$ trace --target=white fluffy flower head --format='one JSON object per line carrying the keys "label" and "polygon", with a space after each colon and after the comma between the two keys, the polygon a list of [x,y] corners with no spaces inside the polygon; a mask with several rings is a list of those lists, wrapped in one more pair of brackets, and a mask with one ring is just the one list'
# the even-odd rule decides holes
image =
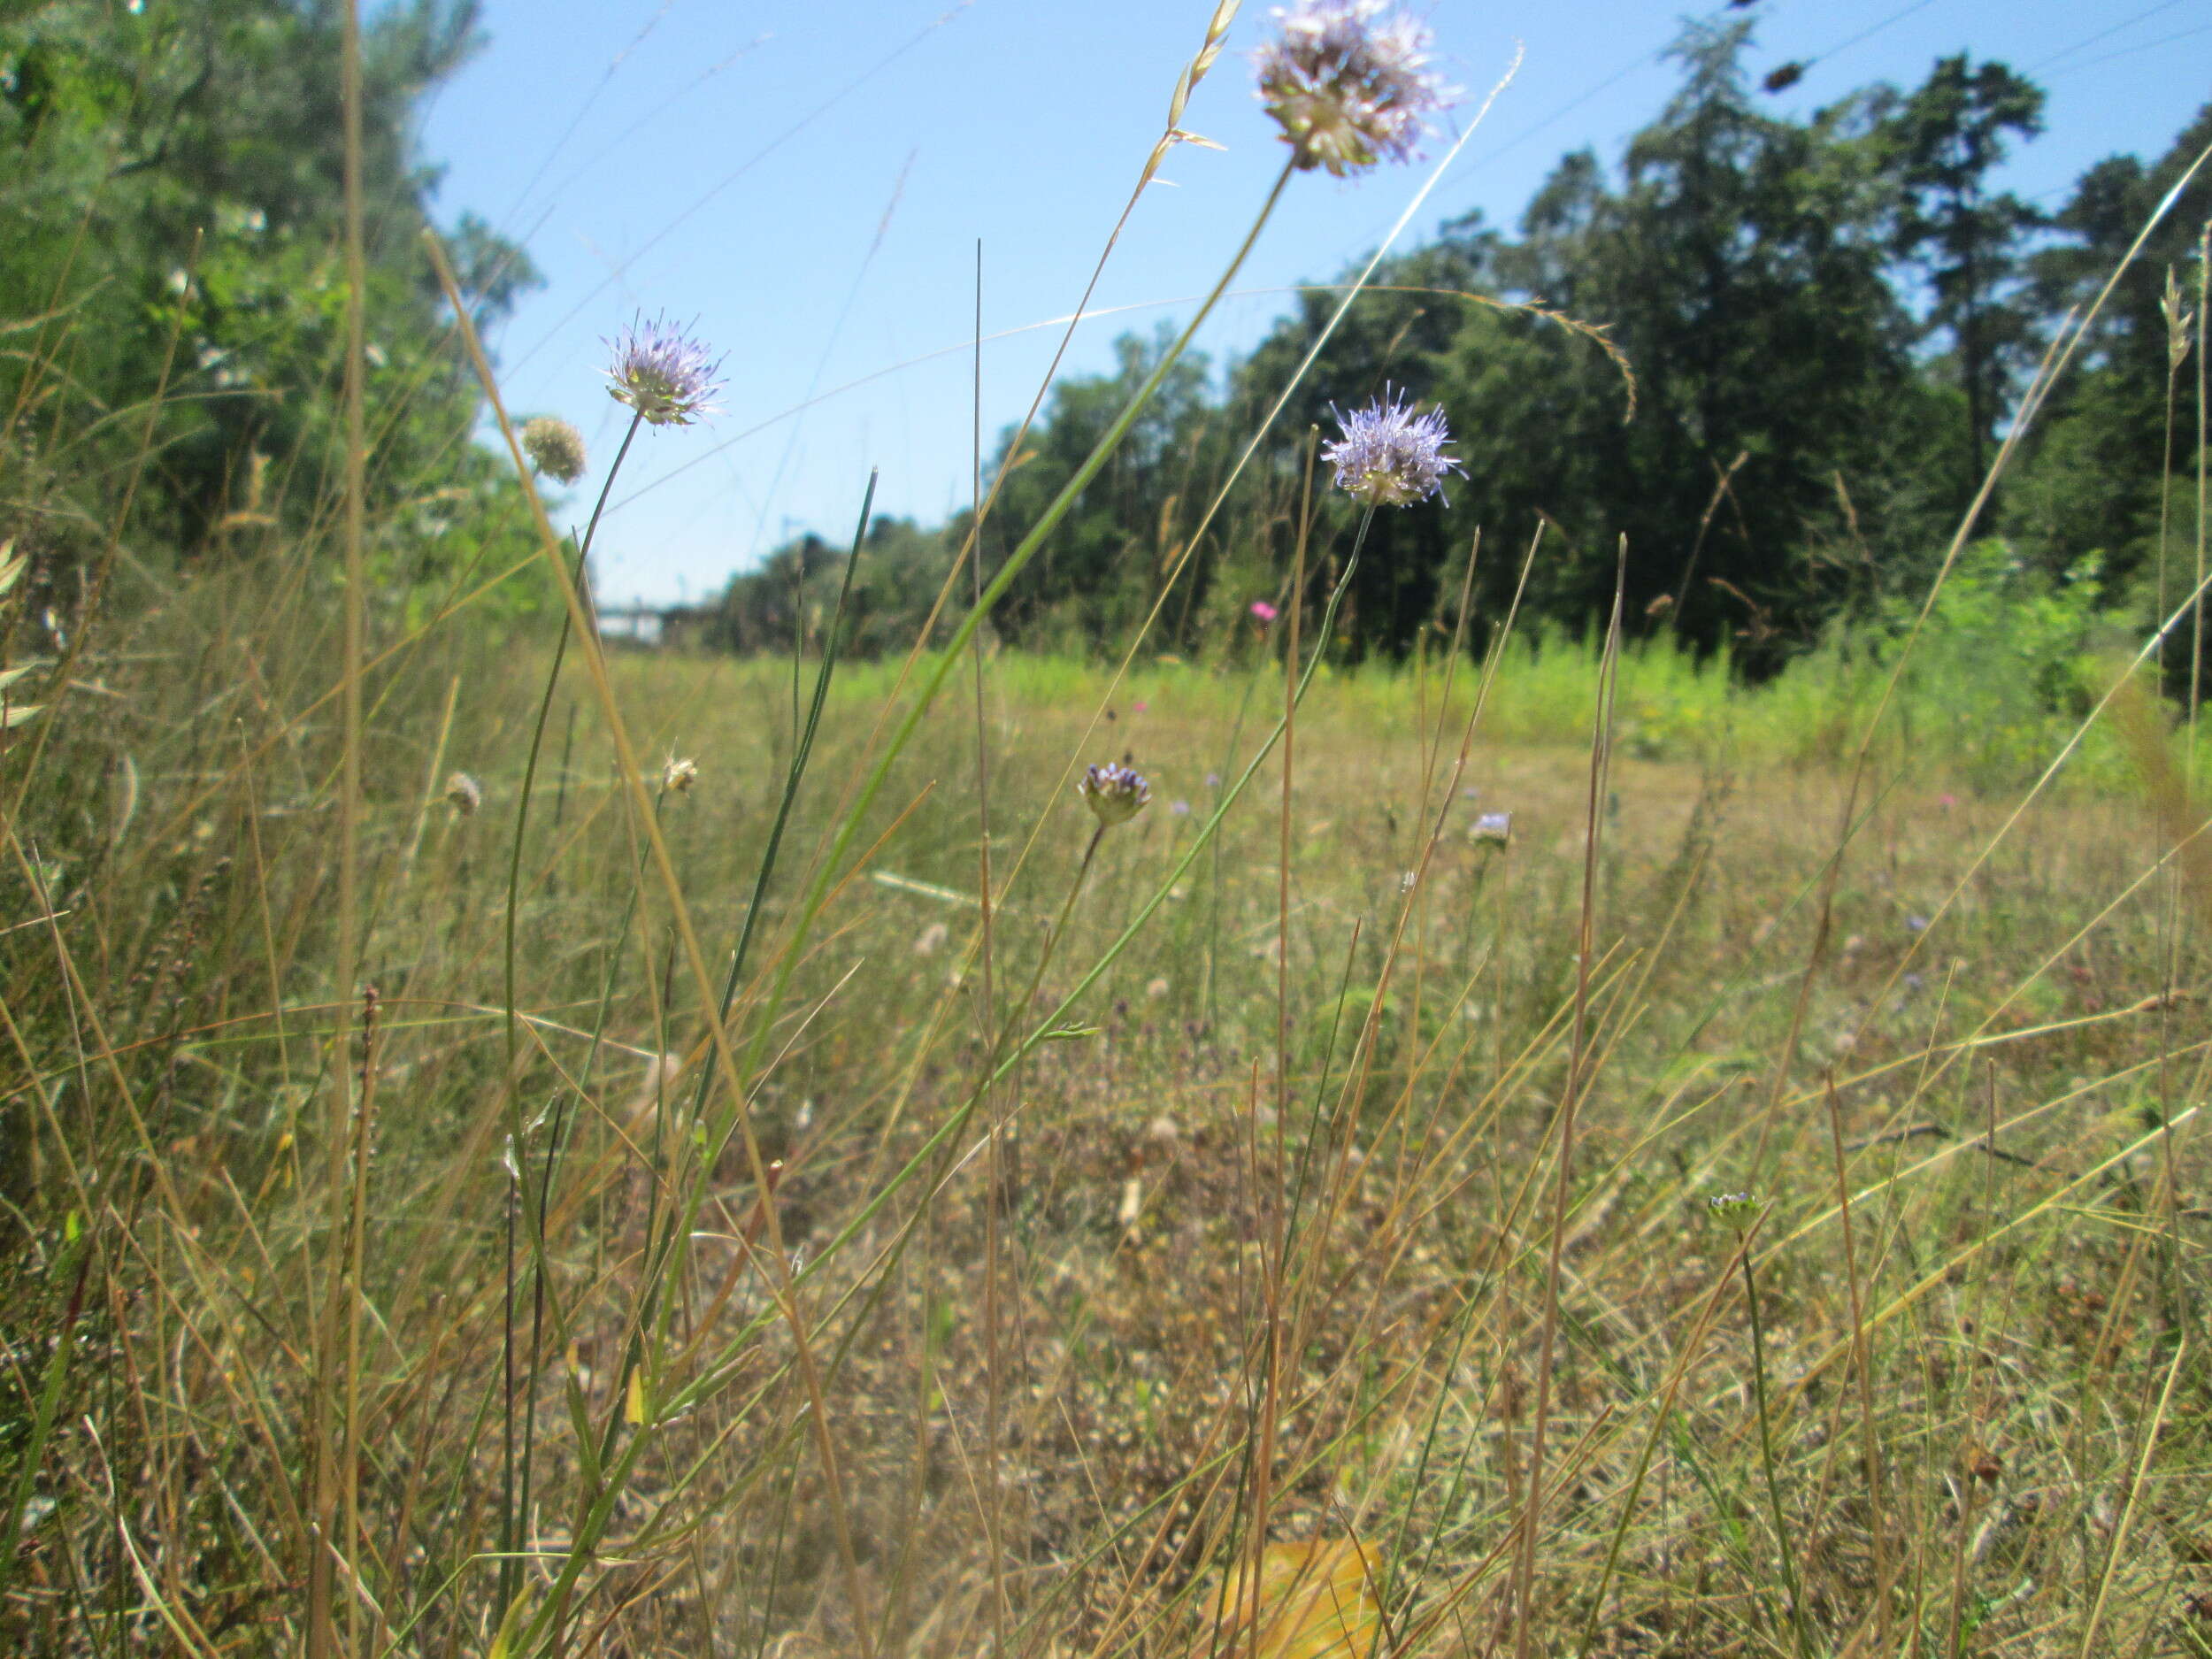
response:
{"label": "white fluffy flower head", "polygon": [[518,437],[526,454],[541,472],[564,485],[573,484],[587,468],[587,449],[581,433],[571,423],[555,417],[539,416],[524,422]]}

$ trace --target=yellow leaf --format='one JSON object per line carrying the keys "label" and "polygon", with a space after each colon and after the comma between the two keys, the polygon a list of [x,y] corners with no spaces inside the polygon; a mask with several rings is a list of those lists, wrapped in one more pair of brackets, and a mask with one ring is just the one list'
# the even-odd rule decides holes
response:
{"label": "yellow leaf", "polygon": [[[1262,1553],[1256,1592],[1248,1561],[1240,1560],[1229,1571],[1210,1627],[1217,1623],[1221,1638],[1216,1651],[1226,1659],[1372,1659],[1382,1622],[1371,1578],[1372,1555],[1353,1537],[1268,1545]],[[1214,1643],[1211,1627],[1200,1637],[1200,1651]]]}
{"label": "yellow leaf", "polygon": [[641,1371],[634,1369],[629,1377],[626,1398],[625,1415],[626,1423],[634,1425],[641,1425],[646,1419],[645,1402]]}

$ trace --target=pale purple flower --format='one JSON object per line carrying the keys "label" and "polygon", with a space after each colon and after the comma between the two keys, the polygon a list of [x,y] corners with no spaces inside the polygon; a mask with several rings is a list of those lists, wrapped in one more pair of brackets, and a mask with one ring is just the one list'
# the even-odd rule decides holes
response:
{"label": "pale purple flower", "polygon": [[1255,600],[1249,607],[1250,614],[1259,620],[1263,625],[1271,624],[1279,617],[1278,608],[1266,600]]}
{"label": "pale purple flower", "polygon": [[707,348],[680,327],[657,317],[649,320],[641,316],[611,345],[613,355],[608,373],[610,396],[633,408],[649,425],[685,425],[716,410],[712,399],[721,388],[719,359],[710,359]]}
{"label": "pale purple flower", "polygon": [[1191,810],[1190,803],[1185,800],[1178,799],[1171,803],[1170,812],[1178,817],[1187,816]]}
{"label": "pale purple flower", "polygon": [[1340,178],[1386,159],[1402,162],[1412,158],[1431,117],[1448,107],[1457,95],[1429,69],[1432,33],[1408,12],[1389,11],[1388,0],[1300,0],[1289,9],[1276,8],[1277,34],[1253,54],[1258,97],[1294,150],[1293,165],[1302,171],[1320,167]]}
{"label": "pale purple flower", "polygon": [[1390,401],[1376,400],[1348,416],[1332,407],[1343,435],[1323,449],[1323,457],[1335,468],[1335,484],[1370,506],[1407,506],[1440,492],[1445,474],[1463,469],[1442,452],[1449,441],[1446,421],[1440,409],[1417,415],[1409,403],[1386,386]]}
{"label": "pale purple flower", "polygon": [[1076,787],[1103,827],[1127,821],[1149,803],[1150,794],[1148,780],[1130,767],[1110,762],[1089,766]]}
{"label": "pale purple flower", "polygon": [[1479,815],[1470,831],[1470,840],[1478,843],[1489,842],[1503,846],[1510,842],[1512,831],[1511,812],[1490,812]]}

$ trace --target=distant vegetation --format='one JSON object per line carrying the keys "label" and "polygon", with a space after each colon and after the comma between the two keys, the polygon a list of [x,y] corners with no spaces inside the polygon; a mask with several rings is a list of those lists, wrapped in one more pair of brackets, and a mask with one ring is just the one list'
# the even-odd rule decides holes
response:
{"label": "distant vegetation", "polygon": [[[2159,157],[2100,161],[2056,204],[2023,202],[1994,182],[2005,155],[2041,131],[2043,92],[2001,63],[1947,58],[1916,88],[1867,87],[1800,121],[1772,113],[1749,68],[1752,23],[1691,26],[1674,49],[1682,84],[1614,165],[1586,149],[1563,157],[1510,234],[1471,214],[1425,245],[1387,258],[1203,534],[1199,523],[1340,296],[1317,288],[1251,356],[1216,377],[1186,357],[1110,465],[993,619],[1002,635],[1027,646],[1080,649],[1122,637],[1158,603],[1157,643],[1178,651],[1228,641],[1251,600],[1283,601],[1307,428],[1394,384],[1448,410],[1466,475],[1437,503],[1379,520],[1343,627],[1352,652],[1400,655],[1452,604],[1471,540],[1484,532],[1478,611],[1501,616],[1532,536],[1544,527],[1524,617],[1576,636],[1602,620],[1624,536],[1628,624],[1770,672],[1841,623],[1881,625],[1921,598],[2065,315],[2091,303],[2160,201],[2212,136],[2212,104]],[[2194,484],[2162,501],[2162,477],[2193,478],[2193,384],[2170,431],[2168,271],[2193,272],[2212,181],[2200,175],[2164,219],[2089,333],[1978,524],[2006,542],[2021,600],[2093,585],[2101,611],[2149,612],[2162,593],[2160,541],[2194,567]],[[990,469],[1002,485],[984,531],[986,564],[1020,540],[1157,357],[1164,335],[1124,337],[1116,373],[1062,381],[1016,453],[1003,436]],[[841,575],[841,548],[802,540],[735,580],[707,617],[708,636],[745,649],[791,638],[795,582],[826,606]],[[941,530],[882,526],[857,580],[892,637],[910,638],[968,526],[964,514]],[[1523,306],[1602,327],[1624,365],[1580,333]]]}
{"label": "distant vegetation", "polygon": [[[518,251],[464,215],[429,258],[435,175],[409,144],[412,111],[473,44],[471,5],[401,0],[357,36],[331,0],[0,4],[0,1652],[68,1659],[2212,1659],[2212,1040],[2211,739],[2201,717],[2206,188],[2157,211],[2212,132],[2211,110],[2160,160],[2104,163],[2048,218],[1988,184],[2040,103],[2009,71],[1960,59],[1798,124],[1763,113],[1742,27],[1692,29],[1681,93],[1614,171],[1570,157],[1511,236],[1468,220],[1390,263],[1308,375],[1295,368],[1338,296],[1320,291],[1219,382],[1158,338],[1052,390],[1039,426],[1002,444],[979,569],[959,565],[968,524],[862,523],[858,549],[796,543],[674,628],[721,649],[611,650],[572,574],[588,561],[534,492],[583,475],[580,438],[549,416],[511,457],[479,442],[497,377],[473,337],[531,279]],[[1266,19],[1259,84],[1292,146],[1256,215],[1409,146],[1436,99],[1424,25],[1370,0],[1309,0]],[[714,403],[717,347],[662,320],[620,332],[610,373],[640,445]],[[1436,431],[1368,409],[1346,481],[1306,483],[1310,426],[1393,385],[1447,406],[1466,472],[1434,506]],[[2039,353],[2116,271],[2120,283],[2029,423]],[[1234,5],[1196,4],[1178,102],[1226,57]],[[1235,457],[1286,386],[1292,401],[1209,521]],[[1601,628],[1626,539],[1624,630]]]}
{"label": "distant vegetation", "polygon": [[[1624,536],[1628,624],[1770,672],[1840,625],[1882,625],[1918,600],[2065,316],[2088,303],[2212,131],[2212,104],[2159,157],[2100,161],[2056,204],[2023,202],[1993,183],[2005,156],[2041,132],[2043,92],[2000,62],[1944,58],[1916,88],[1866,87],[1799,121],[1773,112],[1751,67],[1751,19],[1689,25],[1673,50],[1681,85],[1613,164],[1586,150],[1563,157],[1510,233],[1471,214],[1384,264],[1233,487],[1232,468],[1338,300],[1330,285],[1310,291],[1254,353],[1217,374],[1187,357],[993,619],[1010,643],[1089,651],[1160,608],[1153,639],[1167,650],[1233,649],[1249,602],[1284,600],[1307,429],[1393,384],[1448,411],[1465,473],[1442,503],[1386,517],[1344,611],[1344,649],[1400,657],[1448,610],[1469,543],[1483,530],[1478,617],[1501,615],[1532,536],[1545,536],[1524,605],[1528,626],[1578,635],[1602,620]],[[331,512],[342,288],[334,6],[257,0],[146,8],[58,0],[0,24],[0,193],[12,234],[0,243],[0,534],[17,532],[40,594],[68,602],[127,490],[143,562],[249,558],[269,534],[318,525]],[[429,219],[440,175],[409,137],[412,110],[480,43],[473,0],[411,0],[378,11],[364,43],[370,417],[382,445],[372,484],[380,590],[443,587],[521,557],[522,503],[504,470],[472,441],[480,399],[458,365],[416,233]],[[2096,611],[2141,621],[2173,588],[2172,549],[2193,568],[2194,498],[2192,423],[2167,419],[2174,371],[2167,273],[2191,267],[2212,188],[2200,176],[2165,217],[2088,334],[1977,524],[2002,540],[2023,596],[2090,587]],[[1062,380],[1016,452],[1007,431],[989,467],[999,491],[983,534],[986,571],[1022,537],[1162,352],[1166,334],[1123,337],[1116,372]],[[841,580],[842,548],[809,537],[787,544],[700,610],[684,638],[736,650],[780,649],[825,615]],[[855,581],[852,649],[895,649],[921,626],[970,528],[964,513],[942,526],[879,521]],[[463,211],[449,240],[476,322],[488,324],[538,280],[526,255]],[[527,606],[541,590],[509,585],[502,603]]]}
{"label": "distant vegetation", "polygon": [[[190,4],[51,0],[0,8],[0,541],[14,535],[41,602],[65,621],[111,574],[99,567],[117,513],[130,505],[129,552],[111,574],[142,598],[188,565],[248,563],[281,537],[325,525],[336,509],[344,298],[338,6],[328,0],[194,0]],[[488,559],[510,564],[528,549],[523,497],[509,468],[472,441],[480,394],[460,364],[418,234],[427,221],[441,172],[417,154],[411,134],[419,104],[480,45],[474,0],[403,0],[377,9],[365,33],[363,61],[368,424],[379,446],[367,504],[378,527],[370,565],[381,592],[397,596]],[[467,213],[450,230],[451,250],[477,322],[487,325],[539,279],[526,255]]]}

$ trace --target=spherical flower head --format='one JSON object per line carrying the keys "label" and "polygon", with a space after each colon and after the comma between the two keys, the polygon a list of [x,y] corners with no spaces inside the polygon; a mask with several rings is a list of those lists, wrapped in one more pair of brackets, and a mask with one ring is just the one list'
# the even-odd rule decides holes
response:
{"label": "spherical flower head", "polygon": [[1089,766],[1076,787],[1102,825],[1110,826],[1127,821],[1149,803],[1150,792],[1148,780],[1131,768],[1113,762]]}
{"label": "spherical flower head", "polygon": [[1248,608],[1249,613],[1263,625],[1271,624],[1279,617],[1278,608],[1267,600],[1255,600]]}
{"label": "spherical flower head", "polygon": [[681,794],[688,794],[698,778],[698,767],[695,760],[672,756],[664,763],[661,781],[663,790]]}
{"label": "spherical flower head", "polygon": [[1445,474],[1463,470],[1443,452],[1449,441],[1446,419],[1439,409],[1417,415],[1401,396],[1392,395],[1387,403],[1379,399],[1348,415],[1334,411],[1343,435],[1324,447],[1322,457],[1334,467],[1334,483],[1369,506],[1406,506],[1440,493]]}
{"label": "spherical flower head", "polygon": [[1258,97],[1294,150],[1294,165],[1303,171],[1321,168],[1340,178],[1386,159],[1402,162],[1412,157],[1431,118],[1451,105],[1455,93],[1426,67],[1432,38],[1427,27],[1407,13],[1390,12],[1387,0],[1302,0],[1288,9],[1276,8],[1277,33],[1254,54]]}
{"label": "spherical flower head", "polygon": [[587,469],[587,450],[582,434],[572,424],[557,418],[541,416],[527,420],[520,429],[520,442],[525,453],[542,474],[564,485],[573,484]]}
{"label": "spherical flower head", "polygon": [[1747,1192],[1717,1194],[1709,1200],[1709,1211],[1717,1219],[1740,1232],[1747,1227],[1755,1217],[1760,1207],[1758,1202]]}
{"label": "spherical flower head", "polygon": [[657,317],[649,320],[641,316],[611,345],[613,355],[608,373],[610,396],[634,409],[649,425],[686,425],[714,411],[713,396],[720,390],[720,359],[710,359],[706,348],[680,327]]}
{"label": "spherical flower head", "polygon": [[1470,840],[1478,844],[1486,843],[1504,846],[1510,842],[1512,833],[1511,812],[1491,812],[1479,815],[1470,831]]}
{"label": "spherical flower head", "polygon": [[462,772],[455,772],[447,779],[445,795],[447,800],[461,818],[472,816],[482,806],[482,787],[472,776]]}

